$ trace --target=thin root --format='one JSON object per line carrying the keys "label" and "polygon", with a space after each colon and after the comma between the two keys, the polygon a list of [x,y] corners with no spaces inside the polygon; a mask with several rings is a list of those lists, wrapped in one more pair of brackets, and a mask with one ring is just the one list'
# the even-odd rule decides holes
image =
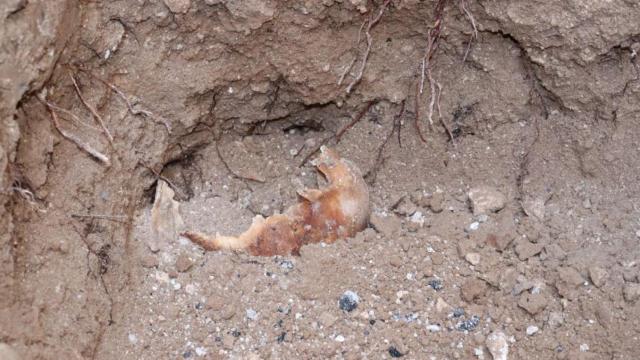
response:
{"label": "thin root", "polygon": [[115,215],[95,214],[70,214],[70,217],[84,219],[82,218],[97,219],[106,220],[127,223],[127,217],[122,215]]}
{"label": "thin root", "polygon": [[238,173],[231,168],[222,155],[220,150],[219,147],[219,141],[216,141],[216,146],[215,144],[217,154],[219,158],[228,172],[234,177],[241,180],[246,180],[260,183],[264,183],[265,181],[264,179],[260,179],[252,176],[246,176],[238,174]]}
{"label": "thin root", "polygon": [[146,109],[142,108],[137,108],[131,102],[126,94],[116,86],[112,84],[106,80],[94,74],[90,71],[85,69],[80,68],[80,70],[95,79],[102,83],[109,88],[124,101],[130,114],[135,116],[140,115],[147,117],[153,120],[162,124],[166,129],[169,134],[171,134],[172,130],[170,125],[168,121],[162,117],[156,115],[152,112]]}
{"label": "thin root", "polygon": [[455,148],[455,144],[454,137],[450,128],[446,122],[446,121],[442,116],[440,103],[440,99],[442,91],[442,87],[439,82],[437,84],[438,90],[436,103],[438,116],[450,139]]}
{"label": "thin root", "polygon": [[84,151],[107,166],[111,166],[111,163],[108,157],[82,141],[82,140],[73,134],[66,132],[60,125],[58,117],[53,107],[49,106],[48,101],[44,100],[42,101],[47,107],[51,115],[52,122],[57,131],[65,138],[73,143],[82,150]]}
{"label": "thin root", "polygon": [[466,0],[460,0],[459,5],[461,10],[465,15],[470,22],[472,26],[473,30],[473,34],[471,36],[466,48],[465,53],[463,57],[463,62],[465,62],[470,51],[473,40],[477,39],[478,37],[478,32],[475,20],[472,14],[468,9],[466,5]]}
{"label": "thin root", "polygon": [[366,21],[367,25],[365,33],[367,45],[364,54],[362,58],[362,62],[356,76],[348,86],[345,92],[348,94],[352,91],[353,87],[360,81],[363,75],[372,46],[373,39],[370,33],[371,29],[377,24],[383,15],[391,0],[385,0],[383,4],[380,7],[377,16],[374,18]]}
{"label": "thin root", "polygon": [[366,105],[349,124],[348,124],[336,134],[336,141],[338,144],[341,140],[344,133],[352,127],[362,119],[370,109],[378,100],[374,99],[375,100],[370,100]]}
{"label": "thin root", "polygon": [[84,97],[74,76],[71,72],[69,75],[71,79],[74,86],[76,92],[79,98],[84,105],[91,113],[102,129],[103,132],[107,138],[111,146],[113,147],[113,143],[114,139],[107,127],[106,127],[102,118],[94,107],[89,104]]}

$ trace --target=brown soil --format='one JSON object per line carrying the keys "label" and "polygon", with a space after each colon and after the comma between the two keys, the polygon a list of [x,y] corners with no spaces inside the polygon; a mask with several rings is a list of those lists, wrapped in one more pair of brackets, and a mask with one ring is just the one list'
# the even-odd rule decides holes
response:
{"label": "brown soil", "polygon": [[[8,0],[0,5],[0,360],[17,353],[22,359],[223,358],[246,359],[339,358],[490,359],[491,333],[505,333],[511,359],[637,359],[640,353],[640,94],[638,54],[640,50],[640,7],[633,1],[447,1],[439,47],[431,63],[434,80],[441,84],[440,115],[455,137],[452,142],[435,112],[435,126],[428,127],[429,87],[418,98],[420,124],[427,142],[422,142],[415,129],[415,88],[429,28],[433,23],[434,1],[392,1],[371,32],[373,43],[362,79],[348,95],[345,90],[357,74],[365,45],[353,50],[362,22],[377,11],[383,1],[163,0],[120,1]],[[269,215],[294,203],[297,189],[318,184],[313,166],[300,163],[324,140],[368,174],[372,203],[371,227],[349,240],[303,247],[299,257],[259,257],[223,252],[207,253],[171,232],[184,229],[233,234],[245,230],[254,214]],[[50,112],[39,98],[54,104],[61,128],[109,159],[108,167],[56,131]],[[162,233],[152,230],[152,206],[163,199]],[[356,292],[360,300],[351,312],[338,303],[345,291]],[[465,4],[479,29],[463,62],[474,29],[459,4]],[[333,136],[364,111],[364,117],[345,132],[338,144]],[[113,138],[112,144],[88,107],[95,108]],[[355,56],[358,60],[341,85],[337,82]],[[399,120],[401,126],[378,152]],[[482,199],[493,205],[482,215]],[[71,75],[77,80],[82,100],[73,86]]]}

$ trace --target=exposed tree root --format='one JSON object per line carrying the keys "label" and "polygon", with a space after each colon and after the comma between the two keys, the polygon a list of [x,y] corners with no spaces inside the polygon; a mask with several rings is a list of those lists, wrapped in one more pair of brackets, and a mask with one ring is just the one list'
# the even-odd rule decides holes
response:
{"label": "exposed tree root", "polygon": [[[360,66],[353,80],[349,84],[346,89],[346,93],[349,94],[360,81],[363,75],[371,49],[373,42],[373,38],[370,32],[373,28],[380,20],[391,1],[392,0],[385,0],[379,8],[375,17],[373,17],[373,13],[370,14],[368,19],[364,21],[358,34],[358,39],[356,43],[356,48],[360,46],[362,29],[366,27],[365,33],[366,41],[366,46],[361,62]],[[340,77],[338,84],[339,85],[343,82],[345,77],[351,69],[357,60],[354,58],[352,61]]]}

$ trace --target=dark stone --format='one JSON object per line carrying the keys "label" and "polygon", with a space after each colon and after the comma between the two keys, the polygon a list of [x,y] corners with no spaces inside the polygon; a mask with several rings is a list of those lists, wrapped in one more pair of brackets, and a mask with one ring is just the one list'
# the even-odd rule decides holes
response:
{"label": "dark stone", "polygon": [[391,357],[395,358],[399,358],[405,355],[395,348],[397,347],[391,346],[388,349],[388,351]]}

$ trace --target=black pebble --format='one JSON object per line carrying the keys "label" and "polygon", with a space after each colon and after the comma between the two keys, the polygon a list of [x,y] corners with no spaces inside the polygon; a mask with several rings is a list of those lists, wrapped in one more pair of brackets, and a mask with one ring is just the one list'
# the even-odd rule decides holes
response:
{"label": "black pebble", "polygon": [[183,353],[183,358],[190,358],[192,354],[191,355],[191,351],[187,351]]}
{"label": "black pebble", "polygon": [[202,310],[204,306],[203,304],[199,302],[199,304],[198,302],[195,306],[195,308],[198,310]]}
{"label": "black pebble", "polygon": [[444,288],[443,287],[442,280],[440,279],[433,279],[428,282],[428,285],[434,289],[434,290],[439,291]]}
{"label": "black pebble", "polygon": [[456,328],[460,331],[471,331],[475,329],[479,323],[480,322],[480,318],[478,316],[474,315],[469,319],[463,321],[457,324]]}
{"label": "black pebble", "polygon": [[370,320],[369,321],[370,325],[374,325],[376,322],[376,320],[372,319]]}
{"label": "black pebble", "polygon": [[347,292],[340,297],[339,302],[339,308],[345,311],[350,312],[357,308],[358,304],[357,299],[352,296]]}
{"label": "black pebble", "polygon": [[282,332],[277,338],[277,342],[280,343],[284,342],[286,334],[286,332]]}
{"label": "black pebble", "polygon": [[399,351],[393,346],[390,346],[388,349],[388,351],[391,357],[395,358],[399,358],[405,355],[403,354]]}

